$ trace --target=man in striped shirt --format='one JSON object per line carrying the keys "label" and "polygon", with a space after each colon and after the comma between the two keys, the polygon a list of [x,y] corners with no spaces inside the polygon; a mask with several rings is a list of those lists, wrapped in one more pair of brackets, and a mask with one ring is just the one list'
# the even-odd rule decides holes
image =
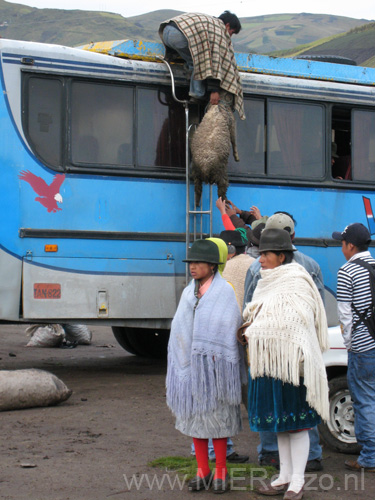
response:
{"label": "man in striped shirt", "polygon": [[343,232],[333,232],[332,237],[342,242],[342,251],[347,261],[338,271],[337,295],[339,319],[345,345],[348,351],[348,364],[347,377],[355,414],[355,431],[357,442],[363,447],[357,460],[349,460],[344,463],[347,468],[353,470],[375,472],[375,339],[359,316],[369,317],[372,301],[369,271],[356,262],[361,261],[371,265],[375,265],[375,261],[368,250],[371,240],[370,233],[364,225],[359,223],[354,223],[347,226]]}

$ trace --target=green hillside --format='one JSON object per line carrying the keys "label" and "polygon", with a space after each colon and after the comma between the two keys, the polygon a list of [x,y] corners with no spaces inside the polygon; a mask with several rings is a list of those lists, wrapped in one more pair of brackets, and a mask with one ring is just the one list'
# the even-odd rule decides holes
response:
{"label": "green hillside", "polygon": [[[0,36],[7,38],[75,46],[97,41],[135,38],[151,41],[159,41],[158,28],[161,21],[177,15],[181,11],[171,10],[159,10],[138,16],[125,18],[118,14],[77,10],[39,9],[0,0]],[[302,44],[310,43],[321,38],[346,32],[371,22],[363,19],[359,20],[340,16],[304,14],[284,14],[241,18],[243,29],[239,35],[233,37],[234,46],[236,51],[247,52],[255,52],[263,54],[280,49],[290,49]]]}
{"label": "green hillside", "polygon": [[247,18],[241,18],[243,29],[233,40],[236,50],[243,52],[254,52],[263,54],[278,50],[292,48],[302,44],[307,44],[324,37],[331,36],[351,30],[368,22],[365,20],[357,20],[341,16],[323,15],[303,13],[299,14],[288,14]]}
{"label": "green hillside", "polygon": [[47,9],[41,9],[33,8],[0,0],[0,36],[4,38],[60,44],[70,46],[75,46],[94,41],[111,40],[131,38],[141,38],[152,41],[157,40],[157,34],[152,30],[141,28],[129,20],[118,14],[99,12],[75,10]]}
{"label": "green hillside", "polygon": [[350,58],[354,60],[359,65],[371,67],[375,67],[375,23],[373,22],[351,30],[349,32],[320,40],[308,45],[298,46],[286,51],[275,51],[272,55],[284,57],[295,57],[301,55],[332,55]]}

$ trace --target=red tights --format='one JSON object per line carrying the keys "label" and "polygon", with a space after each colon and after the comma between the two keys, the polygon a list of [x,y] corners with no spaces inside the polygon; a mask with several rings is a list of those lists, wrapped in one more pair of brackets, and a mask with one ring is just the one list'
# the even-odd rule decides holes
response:
{"label": "red tights", "polygon": [[[198,468],[197,475],[202,478],[207,476],[210,471],[208,460],[208,439],[193,438],[195,449],[197,464]],[[227,438],[222,438],[218,439],[213,439],[213,443],[216,459],[216,467],[214,479],[225,479],[227,473],[226,460]]]}

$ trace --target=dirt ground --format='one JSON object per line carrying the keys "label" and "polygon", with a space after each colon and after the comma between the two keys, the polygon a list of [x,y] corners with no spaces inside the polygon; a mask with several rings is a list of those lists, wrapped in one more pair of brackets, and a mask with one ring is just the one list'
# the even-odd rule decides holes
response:
{"label": "dirt ground", "polygon": [[[26,348],[27,339],[24,326],[0,325],[0,369],[40,368],[50,371],[62,379],[74,391],[70,399],[59,406],[2,412],[0,416],[1,424],[0,498],[8,500],[93,500],[117,499],[146,500],[156,499],[177,500],[187,499],[194,495],[212,498],[213,492],[189,493],[185,486],[176,483],[176,473],[148,467],[148,463],[157,458],[170,455],[187,456],[190,451],[190,439],[182,435],[174,429],[174,421],[166,406],[164,385],[166,369],[166,362],[138,358],[126,353],[115,340],[109,327],[93,327],[93,342],[91,346],[79,346],[74,349],[46,348]],[[344,469],[343,460],[351,457],[324,449],[324,470],[317,475],[309,475],[305,499],[375,499],[375,474],[350,473]],[[251,462],[256,463],[258,436],[249,430],[244,409],[244,431],[234,438],[236,451],[249,454]],[[252,480],[236,481],[233,490],[224,495],[235,500],[266,498],[245,490]],[[253,485],[259,484],[254,477]]]}

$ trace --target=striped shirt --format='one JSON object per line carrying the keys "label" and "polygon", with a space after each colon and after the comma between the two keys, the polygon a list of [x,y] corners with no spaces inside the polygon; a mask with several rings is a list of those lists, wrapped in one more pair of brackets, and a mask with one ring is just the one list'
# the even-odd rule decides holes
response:
{"label": "striped shirt", "polygon": [[372,303],[372,296],[371,292],[369,271],[361,266],[355,263],[355,259],[361,259],[375,266],[375,262],[369,251],[357,253],[345,264],[338,270],[337,295],[338,306],[340,315],[340,303],[350,303],[352,316],[351,327],[351,345],[350,349],[354,352],[363,352],[375,348],[375,340],[368,331],[367,327],[361,322],[353,307],[353,303],[360,313],[364,313],[369,308]]}

